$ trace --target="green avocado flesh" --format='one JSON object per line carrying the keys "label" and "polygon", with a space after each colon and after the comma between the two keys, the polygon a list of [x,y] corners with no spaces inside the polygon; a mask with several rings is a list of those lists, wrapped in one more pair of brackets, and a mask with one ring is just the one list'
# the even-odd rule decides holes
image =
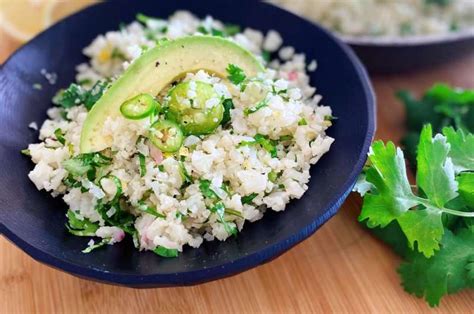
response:
{"label": "green avocado flesh", "polygon": [[123,102],[141,93],[147,93],[153,95],[157,95],[179,77],[188,72],[196,72],[202,69],[223,78],[227,76],[226,68],[230,63],[238,66],[243,69],[247,76],[251,77],[264,70],[261,64],[251,53],[235,43],[224,38],[209,36],[188,36],[164,43],[147,51],[131,64],[127,69],[112,85],[95,104],[89,113],[84,123],[81,135],[80,147],[81,153],[87,153],[100,151],[110,146],[112,139],[102,135],[105,120],[109,117],[116,117],[121,115],[120,108]]}

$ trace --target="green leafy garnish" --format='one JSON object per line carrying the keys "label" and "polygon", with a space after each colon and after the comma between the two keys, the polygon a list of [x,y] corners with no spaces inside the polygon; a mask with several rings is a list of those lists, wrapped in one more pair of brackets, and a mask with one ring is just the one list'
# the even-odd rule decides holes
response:
{"label": "green leafy garnish", "polygon": [[274,140],[269,139],[268,136],[258,134],[254,136],[254,141],[243,141],[239,143],[239,147],[253,145],[259,145],[263,148],[268,152],[269,152],[272,158],[276,158],[277,156],[277,147],[276,149],[277,142]]}
{"label": "green leafy garnish", "polygon": [[224,228],[229,235],[233,235],[236,236],[237,234],[237,229],[233,224],[229,224],[224,218],[226,209],[225,208],[224,204],[219,202],[214,206],[210,209],[211,212],[217,215],[218,219],[219,222],[223,224]]}
{"label": "green leafy garnish", "polygon": [[270,182],[275,183],[277,181],[278,177],[279,174],[273,170],[269,172],[267,177]]}
{"label": "green leafy garnish", "polygon": [[31,153],[29,149],[24,149],[20,151],[21,153],[22,154],[27,156],[31,156]]}
{"label": "green leafy garnish", "polygon": [[92,181],[95,179],[96,173],[97,168],[107,166],[111,164],[112,158],[106,156],[101,153],[97,152],[98,153],[91,153],[81,154],[63,162],[64,169],[74,176],[82,176],[88,174],[89,178],[93,177]]}
{"label": "green leafy garnish", "polygon": [[144,201],[140,201],[139,204],[138,209],[143,212],[145,212],[158,218],[162,218],[165,219],[166,217],[166,215],[157,211],[156,209],[152,207],[147,205]]}
{"label": "green leafy garnish", "polygon": [[180,171],[180,173],[184,182],[188,184],[190,184],[194,183],[194,180],[191,175],[190,175],[185,167],[183,162],[181,160],[179,163]]}
{"label": "green leafy garnish", "polygon": [[238,217],[240,218],[244,218],[241,212],[231,209],[225,209],[225,214],[229,215],[233,215]]}
{"label": "green leafy garnish", "polygon": [[457,292],[464,288],[474,288],[474,233],[466,229],[461,229],[457,235],[448,230],[445,231],[441,244],[441,250],[431,258],[427,258],[421,254],[413,253],[408,258],[407,262],[402,263],[398,271],[402,280],[402,284],[406,291],[424,298],[432,306],[438,305],[441,298],[445,295]]}
{"label": "green leafy garnish", "polygon": [[111,239],[109,238],[104,238],[101,242],[90,245],[81,252],[84,253],[89,253],[96,249],[103,247],[111,242]]}
{"label": "green leafy garnish", "polygon": [[231,121],[231,117],[230,110],[234,109],[235,107],[233,103],[232,99],[225,99],[222,104],[223,104],[224,110],[223,118],[221,122],[222,127],[223,126],[225,126]]}
{"label": "green leafy garnish", "polygon": [[212,199],[220,199],[220,198],[216,192],[211,188],[211,182],[210,180],[202,179],[200,180],[199,181],[199,188],[204,197]]}
{"label": "green leafy garnish", "polygon": [[247,116],[258,111],[259,110],[267,106],[268,106],[268,101],[266,98],[258,103],[253,107],[249,107],[244,109],[244,115]]}
{"label": "green leafy garnish", "polygon": [[66,141],[64,137],[64,133],[61,128],[57,128],[54,132],[54,136],[55,135],[57,140],[63,145],[65,145]]}
{"label": "green leafy garnish", "polygon": [[138,153],[139,167],[140,172],[140,176],[143,177],[146,175],[146,160],[145,156],[141,153]]}
{"label": "green leafy garnish", "polygon": [[442,7],[448,6],[452,1],[453,0],[424,0],[425,4],[428,5],[436,5]]}
{"label": "green leafy garnish", "polygon": [[436,84],[425,93],[421,99],[417,99],[410,93],[406,91],[399,91],[397,94],[398,98],[404,103],[407,115],[407,133],[402,141],[404,148],[405,154],[413,167],[416,165],[416,150],[419,139],[419,134],[425,124],[431,124],[434,133],[441,133],[444,127],[449,126],[455,126],[456,129],[470,132],[474,132],[474,89],[466,90],[454,88],[444,84]]}
{"label": "green leafy garnish", "polygon": [[427,300],[430,305],[438,305],[443,295],[474,286],[474,277],[470,270],[474,268],[474,227],[474,168],[471,162],[474,156],[474,152],[469,143],[473,135],[460,130],[456,131],[452,128],[443,128],[443,134],[436,134],[433,138],[431,126],[422,127],[417,148],[417,159],[416,185],[412,186],[408,181],[403,154],[391,141],[385,144],[380,141],[373,142],[369,156],[369,162],[355,189],[359,191],[369,190],[364,196],[362,210],[359,220],[365,223],[375,235],[394,248],[405,260],[399,270],[405,290]]}
{"label": "green leafy garnish", "polygon": [[92,223],[89,219],[85,218],[79,219],[76,215],[72,210],[68,210],[67,214],[68,222],[66,223],[66,227],[71,234],[78,236],[95,236],[95,233],[99,227],[99,225],[95,223]]}
{"label": "green leafy garnish", "polygon": [[162,257],[171,258],[177,257],[179,253],[177,249],[170,249],[162,246],[158,246],[152,251],[156,254]]}
{"label": "green leafy garnish", "polygon": [[261,55],[264,61],[268,63],[269,61],[270,63],[271,56],[270,52],[265,50],[263,50]]}
{"label": "green leafy garnish", "polygon": [[469,214],[446,208],[447,203],[455,198],[458,194],[453,165],[447,157],[450,149],[445,137],[438,135],[432,140],[431,127],[426,126],[421,133],[417,159],[418,163],[417,186],[422,193],[414,194],[408,181],[402,151],[396,150],[394,144],[390,142],[386,146],[380,141],[374,142],[369,157],[371,165],[365,172],[366,180],[373,185],[374,189],[365,195],[361,214],[359,219],[363,221],[367,219],[369,227],[384,227],[396,219],[407,238],[412,249],[416,241],[418,250],[428,257],[432,256],[439,247],[439,243],[444,232],[442,220],[442,213],[464,216]]}
{"label": "green leafy garnish", "polygon": [[257,193],[253,193],[242,197],[241,200],[242,204],[251,204],[254,198],[258,196],[258,194]]}
{"label": "green leafy garnish", "polygon": [[60,90],[53,98],[53,103],[64,108],[69,108],[80,105],[80,104],[84,104],[89,111],[102,95],[106,89],[108,87],[109,83],[105,81],[97,81],[90,89],[86,89],[79,85],[72,83],[68,88],[64,90]]}
{"label": "green leafy garnish", "polygon": [[243,70],[239,67],[233,64],[229,64],[226,70],[228,74],[227,78],[235,85],[237,85],[245,81],[246,80],[246,76]]}

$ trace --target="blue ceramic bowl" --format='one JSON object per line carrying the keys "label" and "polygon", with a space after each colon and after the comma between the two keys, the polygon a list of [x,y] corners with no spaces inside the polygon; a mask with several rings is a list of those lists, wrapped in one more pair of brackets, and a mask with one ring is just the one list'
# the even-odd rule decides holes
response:
{"label": "blue ceramic bowl", "polygon": [[[116,1],[99,4],[64,20],[39,35],[20,49],[2,66],[0,76],[0,232],[34,259],[77,276],[105,282],[136,287],[152,287],[186,285],[203,282],[235,274],[271,260],[311,235],[336,212],[350,191],[364,164],[375,126],[375,101],[370,82],[363,67],[350,49],[326,31],[292,14],[267,4],[254,1]],[[330,105],[338,119],[328,134],[336,139],[332,148],[311,171],[312,178],[307,192],[301,199],[292,201],[284,212],[268,212],[261,221],[247,224],[237,238],[226,241],[205,243],[198,249],[186,248],[177,259],[163,259],[149,252],[137,252],[130,239],[89,254],[81,254],[88,240],[69,235],[64,227],[66,205],[59,199],[54,199],[45,192],[37,191],[27,175],[34,165],[19,151],[37,140],[37,133],[26,127],[32,120],[40,124],[46,117],[46,111],[51,105],[51,99],[58,88],[68,86],[74,79],[75,65],[87,60],[80,51],[98,35],[117,28],[121,22],[131,22],[137,12],[165,18],[178,9],[187,9],[201,17],[209,14],[221,20],[265,31],[275,29],[281,33],[286,43],[307,54],[308,59],[318,59],[318,70],[311,74],[311,81],[324,97],[324,103]],[[59,75],[56,85],[49,85],[40,73],[42,68]],[[43,83],[42,91],[31,88],[34,83]]]}

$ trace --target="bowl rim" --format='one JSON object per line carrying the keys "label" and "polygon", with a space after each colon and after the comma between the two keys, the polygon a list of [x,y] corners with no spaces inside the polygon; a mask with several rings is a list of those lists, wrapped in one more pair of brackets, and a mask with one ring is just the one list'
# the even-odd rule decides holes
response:
{"label": "bowl rim", "polygon": [[346,35],[339,33],[335,33],[339,38],[350,45],[381,47],[414,47],[430,45],[448,44],[454,42],[474,39],[474,27],[464,29],[454,32],[443,34],[423,35],[405,36],[407,37],[397,36],[382,36],[378,37],[366,35],[362,36]]}
{"label": "bowl rim", "polygon": [[[61,270],[78,277],[110,284],[115,284],[133,287],[166,287],[192,285],[207,282],[234,275],[268,262],[284,253],[311,235],[322,225],[335,215],[342,204],[351,191],[359,174],[362,170],[367,158],[367,153],[375,135],[376,123],[376,97],[367,71],[351,48],[339,38],[323,27],[315,25],[318,30],[328,36],[348,58],[361,83],[366,100],[367,114],[367,129],[359,156],[351,171],[338,194],[334,195],[334,199],[327,207],[323,215],[308,223],[304,228],[275,244],[267,246],[257,252],[242,256],[230,263],[223,265],[219,265],[205,269],[175,273],[139,275],[135,274],[113,273],[91,267],[86,267],[45,252],[22,239],[0,221],[0,233],[34,259],[48,266]],[[84,14],[105,3],[98,3],[79,11],[74,14],[59,21],[39,34],[15,51],[0,67],[1,72],[15,55],[27,47],[33,41],[47,35],[49,30],[60,27],[67,20],[80,14]],[[262,1],[262,4],[271,6],[292,16],[292,18],[302,19],[314,25],[315,24],[293,13]]]}

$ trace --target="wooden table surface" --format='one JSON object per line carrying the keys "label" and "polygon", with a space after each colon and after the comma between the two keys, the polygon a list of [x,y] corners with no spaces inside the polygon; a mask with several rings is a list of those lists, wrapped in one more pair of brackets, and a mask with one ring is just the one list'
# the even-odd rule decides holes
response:
{"label": "wooden table surface", "polygon": [[[128,312],[195,312],[202,313],[303,312],[400,313],[404,312],[417,313],[429,312],[430,309],[424,301],[405,293],[401,287],[396,269],[401,260],[385,246],[358,225],[356,219],[362,202],[357,196],[351,195],[341,208],[339,213],[312,236],[274,261],[232,277],[192,287],[139,290],[102,284],[80,279],[38,263],[5,239],[0,236],[0,313],[66,313],[103,312],[117,313]],[[474,53],[447,64],[422,71],[390,76],[376,76],[372,77],[378,101],[377,138],[398,142],[403,133],[404,109],[393,96],[398,89],[405,88],[420,93],[435,82],[445,82],[463,87],[474,88]],[[474,306],[474,291],[470,290],[444,298],[440,307],[433,312],[456,313],[472,313]],[[0,33],[0,64],[19,45]]]}

